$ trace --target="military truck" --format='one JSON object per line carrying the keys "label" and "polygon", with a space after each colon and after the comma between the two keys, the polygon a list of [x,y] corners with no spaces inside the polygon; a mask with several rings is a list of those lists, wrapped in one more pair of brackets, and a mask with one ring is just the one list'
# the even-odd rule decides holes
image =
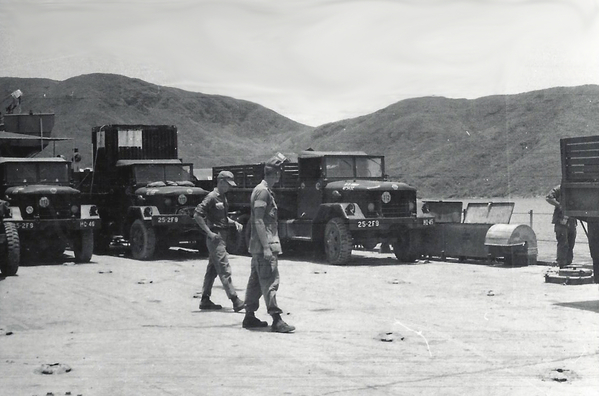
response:
{"label": "military truck", "polygon": [[[45,258],[52,259],[59,258],[70,244],[77,262],[90,262],[93,252],[93,231],[101,227],[96,205],[92,204],[82,204],[80,191],[73,188],[70,173],[70,162],[61,157],[31,157],[39,154],[53,140],[63,140],[59,138],[51,138],[47,129],[53,125],[53,114],[28,114],[5,115],[3,129],[0,133],[0,195],[6,199],[9,207],[8,215],[2,220],[18,230],[20,249]],[[14,251],[12,256],[16,257],[16,242],[5,224],[5,234],[9,241],[8,248]],[[31,130],[39,127],[38,131]]]}
{"label": "military truck", "polygon": [[90,202],[97,202],[103,229],[96,236],[96,252],[106,252],[113,241],[118,240],[128,242],[133,258],[143,260],[152,259],[158,251],[166,251],[169,247],[185,243],[196,245],[204,243],[204,237],[193,218],[193,210],[209,192],[194,185],[193,164],[184,162],[177,157],[177,127],[167,125],[115,124],[92,128],[93,170],[78,172],[81,187]]}
{"label": "military truck", "polygon": [[[298,162],[283,164],[281,180],[273,189],[277,198],[280,236],[283,244],[290,241],[302,241],[314,243],[324,251],[327,261],[333,264],[344,264],[348,262],[355,244],[370,248],[379,243],[392,244],[395,255],[400,261],[414,261],[419,255],[419,229],[434,225],[433,217],[417,217],[416,198],[416,189],[404,183],[386,180],[384,156],[367,155],[363,152],[327,152],[305,151],[298,154]],[[232,189],[228,194],[230,212],[247,227],[250,214],[250,197],[252,189],[263,179],[263,164],[213,167],[213,178],[223,169],[233,172],[238,188]],[[228,248],[235,253],[247,252],[247,232]]]}

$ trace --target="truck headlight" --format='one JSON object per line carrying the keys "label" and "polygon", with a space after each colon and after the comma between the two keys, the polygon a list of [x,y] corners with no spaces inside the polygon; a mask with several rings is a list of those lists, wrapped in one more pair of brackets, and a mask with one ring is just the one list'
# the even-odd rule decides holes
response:
{"label": "truck headlight", "polygon": [[26,209],[26,213],[30,215],[34,212],[34,208],[31,206],[27,206]]}
{"label": "truck headlight", "polygon": [[46,197],[45,196],[40,198],[39,203],[40,207],[45,208],[47,208],[49,206],[50,202],[50,200]]}
{"label": "truck headlight", "polygon": [[72,205],[71,210],[71,211],[73,214],[77,214],[79,211],[79,206],[77,205]]}
{"label": "truck headlight", "polygon": [[166,198],[164,202],[164,203],[166,206],[170,206],[172,204],[172,200],[170,198]]}
{"label": "truck headlight", "polygon": [[375,204],[371,202],[371,203],[368,204],[367,208],[369,212],[374,212],[375,210]]}
{"label": "truck headlight", "polygon": [[187,198],[185,194],[180,194],[178,197],[178,202],[180,205],[184,205],[187,201]]}

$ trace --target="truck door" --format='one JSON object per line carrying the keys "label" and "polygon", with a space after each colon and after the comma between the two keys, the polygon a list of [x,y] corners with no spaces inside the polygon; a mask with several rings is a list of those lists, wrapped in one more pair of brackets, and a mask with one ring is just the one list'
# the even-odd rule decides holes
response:
{"label": "truck door", "polygon": [[299,173],[300,187],[298,197],[298,208],[297,219],[312,219],[314,218],[323,199],[322,172],[321,163],[322,165],[322,157],[317,157],[313,158],[298,158],[299,168]]}

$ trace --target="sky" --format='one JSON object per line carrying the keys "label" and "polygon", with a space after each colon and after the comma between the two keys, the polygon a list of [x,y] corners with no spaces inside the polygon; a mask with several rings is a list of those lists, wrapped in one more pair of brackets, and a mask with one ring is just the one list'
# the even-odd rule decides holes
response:
{"label": "sky", "polygon": [[0,0],[0,77],[36,77],[63,80],[79,75],[99,72],[119,74],[189,91],[228,96],[255,102],[296,121],[313,126],[369,114],[404,99],[428,96],[471,99],[498,94],[513,94],[560,86],[599,84],[599,0],[135,0]]}

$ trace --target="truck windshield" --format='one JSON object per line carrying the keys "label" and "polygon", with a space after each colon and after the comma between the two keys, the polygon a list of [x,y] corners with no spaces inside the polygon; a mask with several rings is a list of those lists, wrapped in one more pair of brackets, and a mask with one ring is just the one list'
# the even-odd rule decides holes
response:
{"label": "truck windshield", "polygon": [[326,172],[326,176],[330,178],[380,178],[384,176],[383,161],[383,157],[368,157],[337,156],[333,157],[325,157]]}
{"label": "truck windshield", "polygon": [[166,164],[149,164],[147,165],[136,165],[134,169],[135,179],[137,184],[150,183],[160,181],[164,182],[169,181],[177,182],[186,181],[191,181],[191,169],[190,165]]}
{"label": "truck windshield", "polygon": [[42,163],[24,162],[22,163],[6,163],[6,181],[10,184],[19,183],[30,184],[39,183],[62,184],[69,184],[69,163]]}

